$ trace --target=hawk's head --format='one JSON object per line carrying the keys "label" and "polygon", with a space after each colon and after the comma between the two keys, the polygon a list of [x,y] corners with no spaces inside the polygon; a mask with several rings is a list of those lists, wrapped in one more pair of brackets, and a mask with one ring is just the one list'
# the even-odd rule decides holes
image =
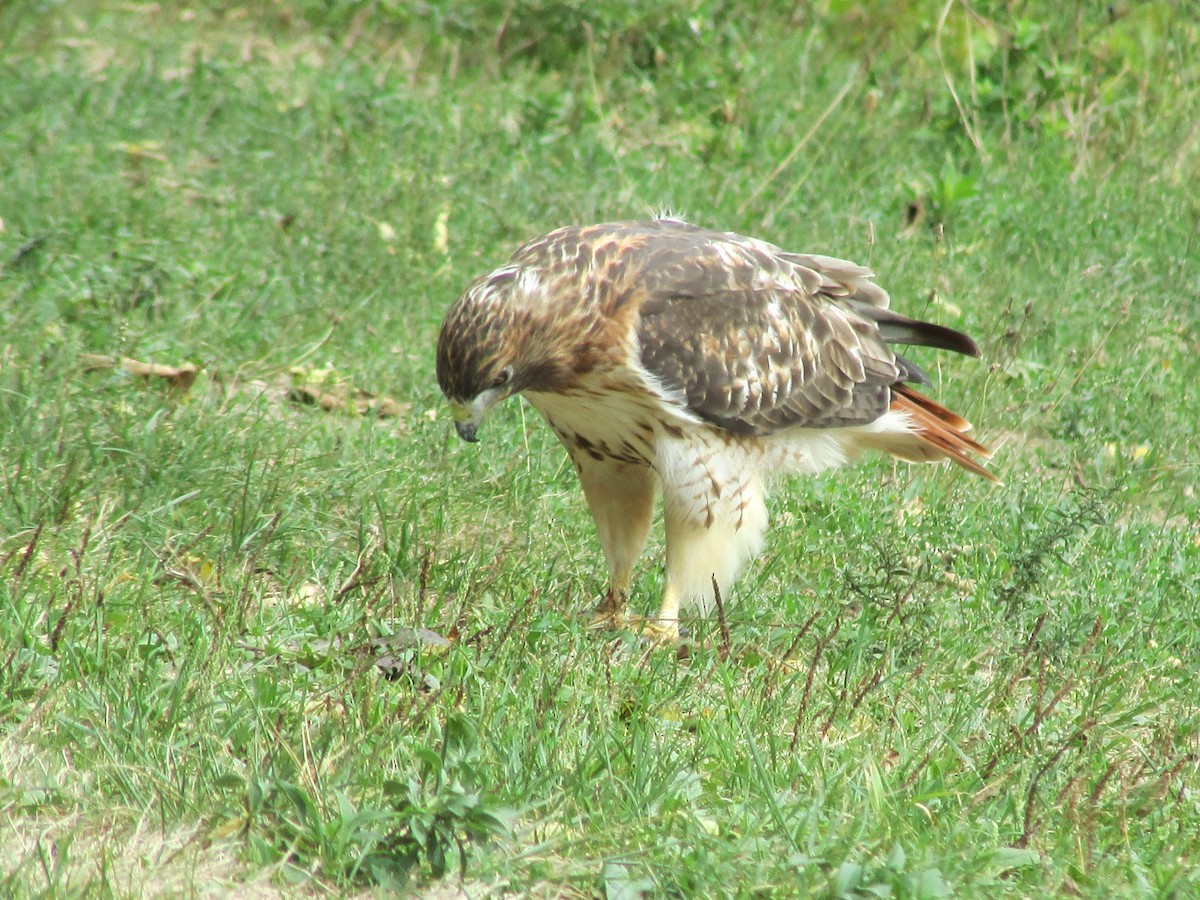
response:
{"label": "hawk's head", "polygon": [[447,312],[439,335],[436,366],[439,384],[450,405],[457,432],[464,441],[477,441],[476,431],[484,415],[493,405],[523,390],[548,391],[560,388],[570,380],[572,369],[570,348],[557,343],[549,306],[545,303],[536,274],[519,266],[506,266],[476,281]]}

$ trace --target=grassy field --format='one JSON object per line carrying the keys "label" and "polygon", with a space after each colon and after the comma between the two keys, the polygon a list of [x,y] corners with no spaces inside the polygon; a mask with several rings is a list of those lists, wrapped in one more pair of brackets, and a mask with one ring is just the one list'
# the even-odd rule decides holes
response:
{"label": "grassy field", "polygon": [[[0,895],[18,897],[453,895],[488,896],[1183,897],[1200,895],[1200,132],[1200,27],[1184,3],[818,3],[810,11],[714,0],[422,4],[263,0],[257,3],[17,2],[0,7]],[[433,343],[443,310],[476,274],[498,265],[519,241],[565,223],[641,216],[666,206],[698,222],[871,264],[899,310],[963,329],[980,339],[983,361],[924,354],[941,398],[973,419],[1005,484],[883,460],[776,490],[768,547],[731,598],[725,647],[716,620],[692,621],[688,652],[648,651],[632,636],[590,634],[579,614],[598,598],[607,574],[570,463],[534,412],[516,401],[496,411],[477,446],[455,439],[433,377]],[[660,536],[641,565],[635,606],[651,612],[661,590]]]}

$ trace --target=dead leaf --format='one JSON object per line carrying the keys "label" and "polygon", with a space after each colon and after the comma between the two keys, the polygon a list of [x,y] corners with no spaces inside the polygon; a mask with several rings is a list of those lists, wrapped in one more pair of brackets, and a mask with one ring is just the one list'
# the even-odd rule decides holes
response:
{"label": "dead leaf", "polygon": [[103,355],[86,353],[81,355],[81,367],[83,371],[87,372],[114,368],[117,364],[117,360],[111,357]]}
{"label": "dead leaf", "polygon": [[199,371],[198,367],[189,363],[179,366],[146,363],[127,358],[121,358],[121,364],[122,368],[134,375],[146,378],[160,378],[165,380],[173,387],[186,391],[194,382]]}
{"label": "dead leaf", "polygon": [[906,229],[912,229],[925,219],[925,202],[923,197],[918,197],[907,203],[904,214],[904,225]]}
{"label": "dead leaf", "polygon": [[338,409],[360,415],[373,414],[382,418],[402,416],[411,410],[411,404],[398,401],[388,397],[373,395],[360,389],[351,390],[345,385],[333,386],[327,392],[310,385],[296,385],[289,389],[288,398],[294,402],[315,405],[330,413]]}
{"label": "dead leaf", "polygon": [[427,656],[441,656],[452,646],[451,641],[434,631],[423,628],[401,628],[394,634],[372,639],[366,649],[375,655],[374,665],[387,680],[395,680],[405,675],[426,692],[436,690],[440,683],[434,675],[419,668],[416,663],[419,654]]}
{"label": "dead leaf", "polygon": [[288,372],[295,383],[308,385],[315,384],[338,384],[340,376],[334,367],[328,366],[322,368],[301,366],[297,365],[289,368]]}
{"label": "dead leaf", "polygon": [[355,390],[355,408],[358,413],[364,415],[370,413],[383,418],[399,416],[411,411],[411,404],[397,401],[385,396],[376,396],[361,390]]}
{"label": "dead leaf", "polygon": [[450,209],[448,205],[443,205],[435,221],[433,231],[433,245],[435,250],[444,255],[448,255],[449,251],[449,235],[448,226],[450,214]]}
{"label": "dead leaf", "polygon": [[394,417],[403,415],[411,411],[412,406],[411,403],[397,401],[387,397],[380,397],[373,400],[371,406],[371,410],[376,415],[382,417]]}
{"label": "dead leaf", "polygon": [[287,395],[288,399],[294,402],[318,406],[324,410],[330,412],[343,407],[343,401],[333,394],[324,392],[310,386],[301,385],[291,387]]}
{"label": "dead leaf", "polygon": [[369,642],[369,646],[376,651],[385,651],[396,652],[404,650],[419,648],[435,648],[439,650],[449,649],[452,645],[451,640],[444,636],[430,629],[402,627],[392,634],[375,638]]}
{"label": "dead leaf", "polygon": [[156,378],[164,380],[173,388],[183,391],[189,390],[199,373],[199,367],[191,363],[175,366],[144,362],[125,357],[115,358],[97,354],[82,354],[81,359],[81,366],[84,371],[94,371],[119,367],[130,374],[144,378]]}

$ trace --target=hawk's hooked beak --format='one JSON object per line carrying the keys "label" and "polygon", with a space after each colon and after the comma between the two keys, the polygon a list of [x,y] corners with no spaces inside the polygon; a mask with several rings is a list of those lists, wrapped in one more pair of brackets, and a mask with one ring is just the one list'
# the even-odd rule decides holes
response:
{"label": "hawk's hooked beak", "polygon": [[496,403],[508,396],[508,392],[500,388],[492,388],[484,391],[467,403],[451,400],[449,404],[457,433],[462,440],[473,443],[478,441],[477,430],[487,411]]}
{"label": "hawk's hooked beak", "polygon": [[517,390],[513,380],[514,372],[512,365],[505,365],[496,374],[490,386],[480,391],[471,398],[461,398],[447,397],[457,433],[462,440],[473,443],[478,441],[477,429],[491,407],[513,395]]}
{"label": "hawk's hooked beak", "polygon": [[476,409],[477,403],[469,405],[454,401],[450,401],[450,408],[456,431],[462,440],[473,443],[478,441],[476,434],[478,426],[482,417],[482,410]]}

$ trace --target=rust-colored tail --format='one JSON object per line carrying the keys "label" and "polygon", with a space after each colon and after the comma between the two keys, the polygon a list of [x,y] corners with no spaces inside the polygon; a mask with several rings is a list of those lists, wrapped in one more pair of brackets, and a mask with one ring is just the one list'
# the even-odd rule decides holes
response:
{"label": "rust-colored tail", "polygon": [[[966,435],[971,424],[955,413],[903,384],[895,384],[890,409],[906,413],[913,422],[915,436],[923,446],[920,452],[924,460],[949,459],[958,465],[994,482],[1000,480],[972,458],[971,453],[988,459],[992,455],[986,447]],[[908,459],[921,460],[907,454],[896,454]]]}

